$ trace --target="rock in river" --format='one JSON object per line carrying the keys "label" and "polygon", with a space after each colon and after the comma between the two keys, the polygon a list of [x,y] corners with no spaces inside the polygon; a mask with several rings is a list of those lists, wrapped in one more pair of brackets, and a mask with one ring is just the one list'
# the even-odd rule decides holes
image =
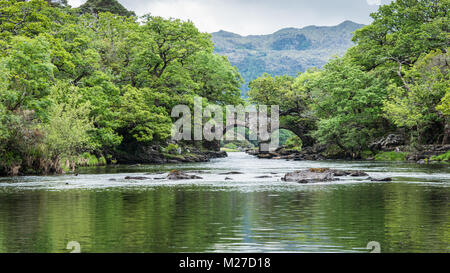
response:
{"label": "rock in river", "polygon": [[298,171],[291,173],[286,174],[282,180],[287,182],[310,183],[318,182],[335,181],[340,180],[334,177],[345,176],[360,177],[364,176],[368,176],[368,174],[362,171],[348,171],[338,170],[326,168],[312,168],[308,170]]}
{"label": "rock in river", "polygon": [[333,173],[330,170],[322,172],[317,172],[309,170],[304,170],[302,171],[298,171],[291,173],[286,174],[284,178],[281,180],[288,182],[309,183],[321,182],[330,181],[334,181],[336,180]]}
{"label": "rock in river", "polygon": [[358,177],[369,176],[368,174],[362,171],[349,171],[350,174],[349,175],[353,177]]}
{"label": "rock in river", "polygon": [[128,180],[149,180],[152,178],[146,177],[134,177],[128,176],[123,179]]}
{"label": "rock in river", "polygon": [[232,171],[233,172],[221,173],[219,174],[221,175],[240,175],[244,173],[240,172]]}
{"label": "rock in river", "polygon": [[190,175],[184,172],[178,170],[174,170],[170,172],[167,178],[167,179],[172,180],[185,180],[198,179],[202,179],[204,178],[194,175]]}
{"label": "rock in river", "polygon": [[392,180],[392,178],[368,178],[373,182],[391,182]]}

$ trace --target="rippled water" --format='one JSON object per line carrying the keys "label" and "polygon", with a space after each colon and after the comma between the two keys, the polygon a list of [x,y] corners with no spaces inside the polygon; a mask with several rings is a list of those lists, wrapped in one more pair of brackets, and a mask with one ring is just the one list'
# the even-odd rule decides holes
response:
{"label": "rippled water", "polygon": [[[366,248],[369,241],[379,241],[382,252],[450,252],[450,165],[420,165],[404,163],[353,162],[333,161],[311,162],[278,161],[258,159],[242,153],[233,153],[227,158],[214,160],[208,163],[173,165],[120,166],[83,169],[78,176],[69,175],[45,177],[0,178],[0,252],[69,252],[65,247],[70,240],[80,242],[82,252],[369,252]],[[281,177],[287,172],[312,167],[327,167],[346,170],[362,170],[377,178],[393,177],[393,182],[371,182],[364,178],[345,178],[338,182],[308,185],[282,182]],[[153,178],[165,177],[167,172],[174,169],[181,169],[200,176],[205,179],[185,181],[147,180],[143,181],[125,180],[125,176],[147,176]],[[233,171],[244,173],[229,176],[221,174]]]}

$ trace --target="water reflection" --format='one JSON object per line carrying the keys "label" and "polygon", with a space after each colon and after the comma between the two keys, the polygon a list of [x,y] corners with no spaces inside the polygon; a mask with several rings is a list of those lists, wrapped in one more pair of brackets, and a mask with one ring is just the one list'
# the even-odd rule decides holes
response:
{"label": "water reflection", "polygon": [[[423,166],[334,162],[295,162],[258,160],[237,154],[228,159],[223,159],[208,163],[177,166],[137,166],[114,171],[102,169],[100,173],[91,169],[76,178],[71,176],[0,179],[0,252],[70,252],[65,249],[68,241],[79,241],[83,252],[369,252],[365,248],[369,241],[380,241],[382,252],[450,252],[450,240],[449,173],[447,167],[436,167],[431,171]],[[330,166],[349,169],[364,169],[374,175],[394,176],[394,183],[373,183],[357,180],[345,181],[338,184],[308,185],[284,184],[274,175],[269,179],[255,179],[256,175],[286,172],[300,167],[316,166]],[[110,177],[123,177],[126,172],[156,175],[172,168],[184,168],[190,170],[202,170],[203,181],[177,182],[141,182],[109,181]],[[235,175],[233,182],[225,182],[221,172],[236,169],[245,171],[244,175]]]}

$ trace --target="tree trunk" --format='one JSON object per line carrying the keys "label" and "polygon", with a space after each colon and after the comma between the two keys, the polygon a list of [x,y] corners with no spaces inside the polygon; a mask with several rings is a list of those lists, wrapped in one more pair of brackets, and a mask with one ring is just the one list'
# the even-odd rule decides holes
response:
{"label": "tree trunk", "polygon": [[442,145],[449,144],[450,129],[450,125],[447,121],[444,128],[444,134],[443,138]]}

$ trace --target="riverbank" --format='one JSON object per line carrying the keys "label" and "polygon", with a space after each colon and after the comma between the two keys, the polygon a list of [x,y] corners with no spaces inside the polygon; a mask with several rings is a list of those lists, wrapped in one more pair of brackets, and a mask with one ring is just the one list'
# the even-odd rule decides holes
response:
{"label": "riverbank", "polygon": [[246,153],[257,157],[263,159],[288,160],[299,161],[336,160],[355,160],[378,161],[404,161],[415,162],[421,164],[448,163],[450,159],[450,145],[423,145],[413,149],[409,146],[400,146],[392,147],[378,151],[368,151],[362,154],[364,156],[353,156],[346,154],[330,153],[326,146],[316,146],[303,148],[301,151],[289,149],[285,147],[281,147],[272,152],[259,152],[258,150],[252,149],[246,150]]}
{"label": "riverbank", "polygon": [[123,152],[119,151],[114,154],[117,159],[117,163],[122,164],[172,164],[183,163],[206,162],[215,158],[223,158],[228,156],[226,151],[217,151],[187,147],[178,147],[168,150],[161,150],[159,146],[153,146],[149,147],[139,147],[134,150]]}
{"label": "riverbank", "polygon": [[215,158],[223,158],[228,156],[227,152],[223,151],[217,151],[188,147],[180,147],[176,145],[161,149],[159,146],[141,146],[133,150],[126,151],[115,151],[111,154],[106,156],[102,155],[94,155],[87,152],[77,156],[62,158],[58,158],[52,161],[48,160],[33,160],[29,162],[18,162],[4,166],[0,165],[0,177],[11,176],[40,175],[53,175],[71,173],[75,173],[79,167],[96,167],[120,164],[126,165],[139,164],[173,164],[184,163],[207,162]]}

